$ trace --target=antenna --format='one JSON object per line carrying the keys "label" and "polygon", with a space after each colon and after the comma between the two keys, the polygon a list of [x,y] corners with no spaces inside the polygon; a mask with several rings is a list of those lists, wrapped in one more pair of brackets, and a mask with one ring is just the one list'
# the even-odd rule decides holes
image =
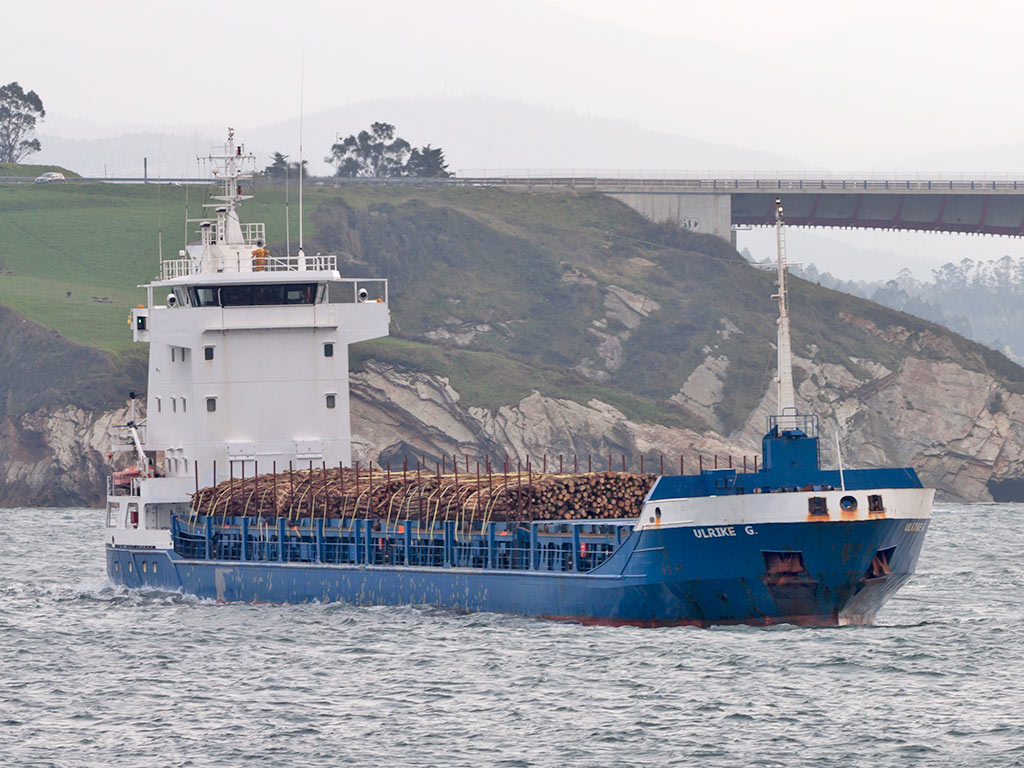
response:
{"label": "antenna", "polygon": [[286,218],[285,222],[286,232],[286,256],[290,264],[290,219],[289,196],[289,175],[288,156],[285,154],[285,196]]}
{"label": "antenna", "polygon": [[300,259],[303,255],[303,247],[304,243],[303,236],[303,121],[304,99],[304,50],[302,54],[300,76],[300,109],[299,142],[299,184],[298,188],[299,196],[298,202],[299,206],[299,249]]}
{"label": "antenna", "polygon": [[777,345],[778,414],[794,416],[796,412],[792,370],[792,360],[788,301],[787,266],[784,231],[783,208],[780,198],[775,198],[777,248],[778,292],[773,298],[777,298],[779,303],[779,311]]}
{"label": "antenna", "polygon": [[158,175],[157,191],[158,191],[157,199],[158,207],[158,259],[162,264],[162,214],[161,191],[162,184]]}

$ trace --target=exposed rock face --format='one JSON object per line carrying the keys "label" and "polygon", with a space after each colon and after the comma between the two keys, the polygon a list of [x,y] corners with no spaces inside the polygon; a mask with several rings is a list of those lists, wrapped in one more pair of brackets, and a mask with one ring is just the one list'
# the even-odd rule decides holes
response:
{"label": "exposed rock face", "polygon": [[[742,427],[729,436],[633,422],[613,406],[595,399],[585,404],[534,394],[495,410],[464,406],[446,378],[400,370],[370,361],[363,372],[352,375],[353,459],[400,466],[404,457],[467,455],[474,459],[487,454],[500,463],[506,455],[525,464],[527,456],[538,469],[545,455],[553,468],[561,455],[567,469],[576,455],[583,471],[589,456],[594,468],[620,467],[623,454],[630,469],[637,469],[642,454],[648,470],[658,470],[659,454],[664,456],[666,472],[676,472],[680,454],[686,456],[686,471],[695,471],[699,454],[710,464],[717,455],[723,467],[731,456],[737,466],[758,452],[766,416],[775,411],[775,390],[771,380],[763,398]],[[1024,476],[1024,395],[1009,392],[991,376],[967,370],[955,363],[930,361],[911,355],[896,370],[854,359],[850,367],[798,357],[794,364],[802,378],[797,394],[800,409],[821,416],[822,452],[826,463],[834,462],[834,435],[838,431],[847,466],[914,465],[925,483],[936,487],[944,499],[991,500],[990,482]],[[109,427],[128,418],[124,410],[93,414],[73,406],[0,421],[0,505],[30,504],[36,506],[98,505],[103,497],[110,444]],[[688,407],[704,403],[711,416],[727,362],[711,354],[684,386]]]}
{"label": "exposed rock face", "polygon": [[6,418],[0,421],[0,506],[26,505],[39,506],[96,506],[102,503],[111,441],[108,433],[111,424],[124,423],[128,414],[123,410],[94,414],[79,408],[68,406],[53,411],[39,410],[16,419]]}
{"label": "exposed rock face", "polygon": [[365,372],[351,376],[353,443],[353,460],[383,462],[390,461],[397,467],[407,455],[411,463],[417,456],[464,455],[479,458],[486,454],[503,461],[505,455],[524,463],[528,457],[539,468],[546,454],[552,468],[561,454],[566,467],[571,467],[574,454],[586,469],[588,455],[595,469],[607,467],[609,454],[614,468],[620,468],[623,454],[630,469],[637,469],[641,453],[647,462],[656,462],[659,453],[666,456],[666,471],[678,466],[679,454],[696,463],[700,451],[710,458],[717,453],[724,465],[732,455],[739,462],[744,454],[753,457],[755,446],[715,435],[633,422],[615,407],[595,399],[583,404],[533,393],[516,403],[492,411],[478,407],[462,408],[457,394],[445,378],[401,372],[387,366],[369,363]]}

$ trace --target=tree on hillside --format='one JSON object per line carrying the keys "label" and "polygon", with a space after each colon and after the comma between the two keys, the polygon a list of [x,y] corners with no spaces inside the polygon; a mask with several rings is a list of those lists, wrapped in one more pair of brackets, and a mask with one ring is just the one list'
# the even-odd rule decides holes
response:
{"label": "tree on hillside", "polygon": [[369,131],[363,130],[357,135],[351,135],[333,145],[331,149],[331,155],[325,159],[336,166],[336,175],[347,177],[388,177],[401,176],[411,152],[410,143],[401,138],[396,138],[394,125],[382,122],[373,122]]}
{"label": "tree on hillside", "polygon": [[[287,156],[279,152],[276,152],[271,155],[272,163],[263,170],[263,174],[268,177],[274,178],[283,179],[287,176],[297,176],[299,169],[299,161],[288,162]],[[307,160],[302,160],[303,177],[308,176]]]}
{"label": "tree on hillside", "polygon": [[419,149],[413,149],[406,165],[406,175],[423,178],[446,178],[452,175],[448,170],[443,150],[439,148],[432,148],[429,144]]}
{"label": "tree on hillside", "polygon": [[41,145],[38,139],[31,137],[37,122],[45,117],[45,111],[40,97],[33,91],[26,92],[16,81],[0,87],[0,162],[18,163],[26,156],[41,149]]}

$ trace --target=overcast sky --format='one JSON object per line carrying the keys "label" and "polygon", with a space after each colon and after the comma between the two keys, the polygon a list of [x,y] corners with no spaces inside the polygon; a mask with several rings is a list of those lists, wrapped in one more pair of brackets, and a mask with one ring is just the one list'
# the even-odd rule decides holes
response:
{"label": "overcast sky", "polygon": [[[0,81],[16,80],[41,94],[49,115],[42,131],[58,137],[99,138],[133,128],[220,137],[225,125],[254,128],[282,122],[299,114],[302,79],[306,116],[371,99],[482,96],[630,122],[649,130],[793,158],[793,165],[825,169],[1024,172],[1024,105],[1016,82],[1024,70],[1024,11],[1012,3],[894,2],[657,2],[653,0],[476,0],[308,1],[248,0],[243,3],[190,0],[168,2],[40,0],[7,21],[0,50]],[[594,157],[589,167],[615,167],[613,146],[606,156]],[[444,146],[444,136],[429,139]]]}

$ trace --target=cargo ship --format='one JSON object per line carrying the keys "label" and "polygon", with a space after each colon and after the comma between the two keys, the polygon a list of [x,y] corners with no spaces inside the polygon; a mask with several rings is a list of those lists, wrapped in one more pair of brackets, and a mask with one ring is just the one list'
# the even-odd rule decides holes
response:
{"label": "cargo ship", "polygon": [[[158,277],[145,286],[147,300],[130,313],[134,341],[150,344],[145,419],[132,417],[122,428],[125,467],[108,479],[105,538],[107,574],[119,586],[179,591],[218,601],[271,603],[342,602],[357,605],[436,605],[462,612],[496,612],[596,624],[641,626],[792,623],[806,625],[866,624],[913,574],[928,526],[934,494],[910,468],[823,469],[818,419],[795,408],[782,202],[777,202],[778,284],[777,414],[769,417],[759,466],[750,471],[726,467],[650,478],[649,488],[625,514],[590,513],[571,519],[533,516],[529,504],[505,505],[503,513],[483,496],[480,477],[437,483],[425,498],[419,462],[415,479],[369,474],[351,463],[348,345],[389,334],[388,281],[341,276],[335,256],[317,254],[269,252],[264,225],[239,221],[247,163],[254,161],[229,131],[224,151],[212,158],[220,185],[208,218],[197,221],[198,240],[161,264]],[[280,502],[285,485],[292,493],[286,506]],[[506,463],[503,486],[512,496]]]}

